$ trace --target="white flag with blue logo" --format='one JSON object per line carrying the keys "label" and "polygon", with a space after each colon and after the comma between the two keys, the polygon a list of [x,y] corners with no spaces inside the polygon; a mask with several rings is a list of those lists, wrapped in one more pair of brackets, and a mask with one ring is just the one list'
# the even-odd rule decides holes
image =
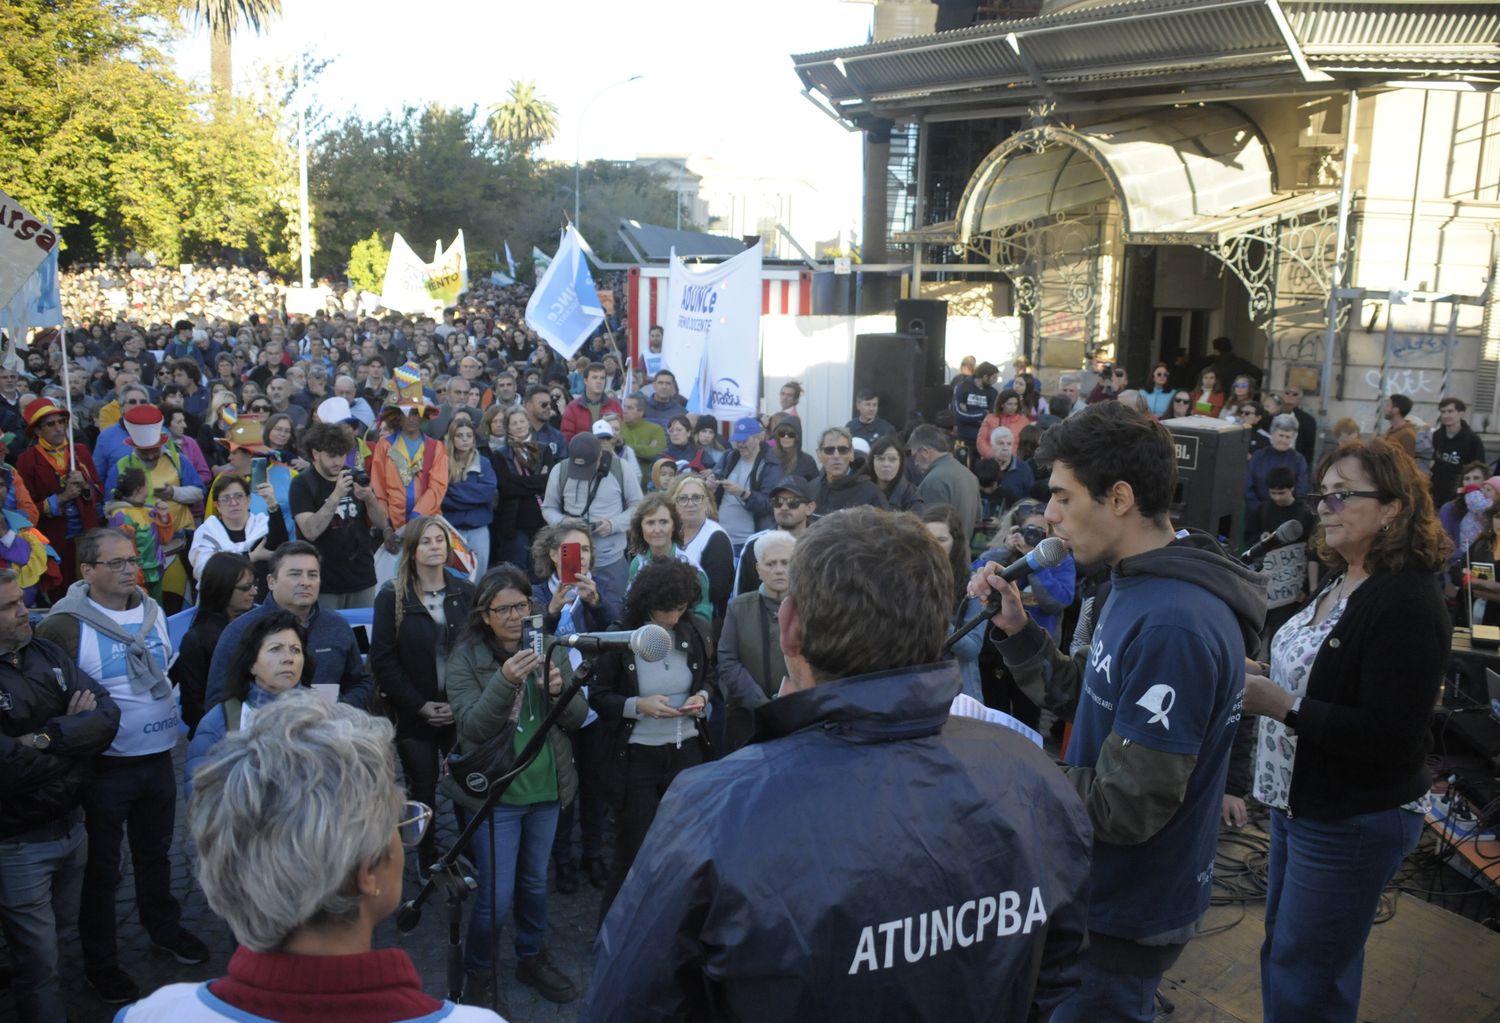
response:
{"label": "white flag with blue logo", "polygon": [[507,239],[504,246],[505,257],[508,269],[508,276],[514,280],[517,276],[515,263]]}
{"label": "white flag with blue logo", "polygon": [[663,318],[663,362],[677,378],[690,412],[714,414],[722,424],[758,413],[760,378],[760,321],[762,306],[761,247],[756,245],[722,263],[690,268],[671,253],[666,314]]}
{"label": "white flag with blue logo", "polygon": [[528,326],[545,340],[553,350],[570,359],[604,321],[604,313],[575,229],[570,226],[565,230],[559,249],[539,281],[527,305],[525,319]]}

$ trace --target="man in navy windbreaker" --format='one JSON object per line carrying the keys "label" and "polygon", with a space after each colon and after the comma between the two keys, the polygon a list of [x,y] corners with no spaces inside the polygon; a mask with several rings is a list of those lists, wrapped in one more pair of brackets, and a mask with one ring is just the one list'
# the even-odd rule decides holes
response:
{"label": "man in navy windbreaker", "polygon": [[662,801],[649,834],[601,929],[584,1020],[1042,1020],[1077,984],[1086,908],[1092,836],[1082,804],[1042,751],[1014,732],[948,713],[961,684],[955,662],[939,660],[951,606],[952,573],[942,552],[913,517],[860,506],[822,518],[796,545],[779,629],[789,671],[782,695],[757,711],[755,740],[732,756],[681,773]]}

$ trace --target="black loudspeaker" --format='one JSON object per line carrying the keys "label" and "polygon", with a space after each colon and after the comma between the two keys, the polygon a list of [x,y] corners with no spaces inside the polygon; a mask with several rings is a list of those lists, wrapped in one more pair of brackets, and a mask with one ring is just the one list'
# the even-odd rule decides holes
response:
{"label": "black loudspeaker", "polygon": [[880,416],[901,430],[913,412],[920,411],[924,356],[921,340],[904,334],[861,334],[856,337],[854,359],[854,390],[856,395],[867,388],[880,396]]}
{"label": "black loudspeaker", "polygon": [[1177,479],[1170,510],[1173,525],[1200,529],[1220,538],[1229,547],[1238,549],[1243,537],[1244,493],[1248,454],[1249,431],[1240,425],[1203,416],[1163,421],[1173,440],[1176,456]]}
{"label": "black loudspeaker", "polygon": [[946,300],[926,299],[905,299],[896,301],[897,333],[924,338],[925,365],[924,384],[933,385],[947,382],[946,349],[946,325],[948,306]]}

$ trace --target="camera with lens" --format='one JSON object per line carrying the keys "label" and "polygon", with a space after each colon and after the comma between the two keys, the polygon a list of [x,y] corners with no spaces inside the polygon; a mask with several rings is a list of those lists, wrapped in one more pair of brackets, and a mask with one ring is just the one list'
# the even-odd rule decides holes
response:
{"label": "camera with lens", "polygon": [[344,471],[350,475],[352,481],[356,486],[369,487],[371,480],[369,473],[358,467],[353,468],[346,468]]}
{"label": "camera with lens", "polygon": [[1046,531],[1044,527],[1035,525],[1024,526],[1021,532],[1021,536],[1024,543],[1029,547],[1033,548],[1040,544],[1042,540],[1046,538]]}

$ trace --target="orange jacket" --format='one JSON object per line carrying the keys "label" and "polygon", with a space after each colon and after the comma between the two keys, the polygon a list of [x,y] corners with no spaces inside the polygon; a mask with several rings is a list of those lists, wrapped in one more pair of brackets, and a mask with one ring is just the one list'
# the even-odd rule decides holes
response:
{"label": "orange jacket", "polygon": [[[386,511],[391,528],[398,529],[407,522],[406,505],[406,487],[401,479],[392,449],[393,437],[382,437],[373,447],[369,465],[371,485]],[[448,484],[448,457],[443,443],[428,437],[423,437],[422,468],[415,477],[414,516],[439,515]]]}

